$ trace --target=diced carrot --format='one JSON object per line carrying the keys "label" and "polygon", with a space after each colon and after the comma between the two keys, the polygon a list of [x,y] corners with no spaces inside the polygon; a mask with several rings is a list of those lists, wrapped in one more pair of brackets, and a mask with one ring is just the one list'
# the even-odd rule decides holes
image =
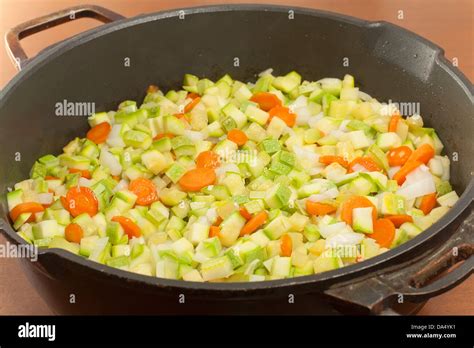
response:
{"label": "diced carrot", "polygon": [[412,150],[407,146],[401,146],[391,150],[387,153],[387,157],[389,165],[393,167],[394,166],[401,166],[405,164],[408,160],[411,154],[412,154]]}
{"label": "diced carrot", "polygon": [[229,140],[235,143],[239,146],[241,146],[245,144],[248,140],[248,138],[246,134],[242,131],[238,129],[233,129],[228,132],[227,137]]}
{"label": "diced carrot", "polygon": [[292,113],[288,107],[278,105],[269,110],[269,116],[270,114],[269,121],[270,121],[272,117],[277,117],[281,119],[285,122],[287,126],[292,127],[295,125],[296,119],[296,114]]}
{"label": "diced carrot", "polygon": [[358,157],[351,161],[351,162],[348,167],[348,173],[353,172],[353,166],[357,164],[361,165],[362,166],[370,172],[375,171],[380,171],[382,170],[378,165],[372,158],[368,157]]}
{"label": "diced carrot", "polygon": [[396,132],[398,123],[400,121],[401,117],[401,116],[397,114],[392,116],[389,122],[388,132]]}
{"label": "diced carrot", "polygon": [[352,226],[352,222],[353,210],[356,208],[365,208],[369,207],[373,208],[372,213],[373,221],[375,221],[377,217],[377,212],[376,208],[370,200],[365,197],[361,196],[352,196],[342,204],[341,219],[347,223],[347,224]]}
{"label": "diced carrot", "polygon": [[420,206],[420,210],[422,210],[424,214],[425,215],[429,214],[431,211],[436,205],[436,193],[433,193],[426,195],[422,198]]}
{"label": "diced carrot", "polygon": [[414,151],[412,153],[409,157],[407,161],[409,162],[412,161],[417,161],[425,164],[429,162],[430,159],[434,157],[435,153],[435,152],[434,148],[430,145],[426,143],[420,146]]}
{"label": "diced carrot", "polygon": [[397,181],[398,185],[399,185],[403,184],[406,179],[406,176],[415,169],[422,164],[421,162],[414,160],[416,161],[407,161],[393,177],[393,179]]}
{"label": "diced carrot", "polygon": [[89,170],[83,170],[72,168],[70,168],[69,171],[71,173],[80,173],[82,178],[91,179],[92,176]]}
{"label": "diced carrot", "polygon": [[240,236],[242,236],[253,233],[254,232],[265,223],[268,217],[268,214],[264,211],[262,211],[252,217],[244,226],[241,230],[240,232]]}
{"label": "diced carrot", "polygon": [[124,230],[124,231],[128,236],[130,240],[133,237],[140,237],[142,234],[139,226],[130,219],[123,216],[115,216],[110,220],[117,222],[121,225]]}
{"label": "diced carrot", "polygon": [[187,172],[183,175],[179,181],[179,184],[184,191],[188,191],[195,192],[200,190],[205,187],[213,184],[216,180],[216,176],[215,171],[211,168],[196,168]]}
{"label": "diced carrot", "polygon": [[366,235],[370,238],[374,239],[378,243],[380,247],[389,248],[391,245],[395,236],[395,227],[391,220],[386,218],[382,218],[375,221],[373,225],[373,233]]}
{"label": "diced carrot", "polygon": [[189,92],[186,97],[187,98],[189,98],[193,100],[199,97],[200,97],[200,95],[196,93],[192,92]]}
{"label": "diced carrot", "polygon": [[112,179],[113,179],[118,182],[120,181],[120,176],[116,175],[111,175]]}
{"label": "diced carrot", "polygon": [[142,206],[146,206],[158,200],[158,196],[155,184],[151,180],[144,178],[138,178],[131,181],[129,185],[129,190],[133,192],[137,197],[136,204]]}
{"label": "diced carrot", "polygon": [[217,215],[216,221],[212,224],[215,226],[219,226],[222,222],[223,221],[222,217],[218,216]]}
{"label": "diced carrot", "polygon": [[216,237],[218,237],[220,232],[220,227],[218,226],[210,226],[209,234],[209,238]]}
{"label": "diced carrot", "polygon": [[326,165],[329,165],[335,162],[346,168],[348,167],[348,162],[341,156],[329,155],[319,156],[319,162]]}
{"label": "diced carrot", "polygon": [[188,121],[187,119],[187,115],[184,113],[178,113],[173,115],[176,117],[184,121]]}
{"label": "diced carrot", "polygon": [[61,199],[61,201],[67,210],[75,217],[83,213],[87,213],[88,215],[93,216],[97,214],[98,210],[98,202],[96,197],[94,193],[91,189],[87,187],[83,187],[75,186],[70,189],[67,193],[65,199]]}
{"label": "diced carrot", "polygon": [[393,215],[385,216],[385,218],[389,219],[397,228],[401,226],[404,223],[409,222],[413,222],[413,218],[409,215],[403,214],[399,214],[401,215]]}
{"label": "diced carrot", "polygon": [[80,225],[79,225],[75,223],[71,223],[65,227],[65,237],[67,241],[75,243],[80,243],[82,238],[83,238],[84,233]]}
{"label": "diced carrot", "polygon": [[10,212],[10,216],[13,221],[17,221],[16,220],[19,216],[20,215],[24,213],[32,213],[32,215],[29,220],[34,221],[34,213],[36,213],[44,211],[44,207],[40,204],[36,202],[24,202],[26,203],[21,203],[15,206]]}
{"label": "diced carrot", "polygon": [[171,133],[160,133],[162,134],[158,134],[152,139],[156,141],[157,140],[161,139],[165,137],[170,138],[170,139],[174,137],[175,135]]}
{"label": "diced carrot", "polygon": [[282,234],[280,248],[281,249],[280,256],[286,257],[290,257],[292,253],[292,240],[289,234],[284,234],[283,236]]}
{"label": "diced carrot", "polygon": [[244,217],[246,220],[250,220],[253,216],[253,215],[249,213],[245,207],[240,207],[239,211],[240,215]]}
{"label": "diced carrot", "polygon": [[306,200],[306,208],[307,212],[311,215],[321,216],[333,213],[337,210],[333,205],[317,202],[313,202],[309,200]]}
{"label": "diced carrot", "polygon": [[100,144],[105,142],[111,130],[111,125],[107,122],[103,122],[99,124],[98,124],[92,128],[88,131],[86,137],[90,140],[97,144]]}
{"label": "diced carrot", "polygon": [[197,98],[192,99],[192,101],[186,105],[184,109],[184,113],[188,113],[189,112],[199,103],[201,99],[200,97],[195,97]]}
{"label": "diced carrot", "polygon": [[45,180],[59,180],[59,178],[52,176],[46,175],[45,178]]}
{"label": "diced carrot", "polygon": [[155,93],[159,91],[159,90],[158,86],[154,85],[149,85],[147,89],[147,93]]}
{"label": "diced carrot", "polygon": [[281,101],[275,94],[267,92],[258,92],[251,97],[250,100],[256,103],[258,103],[260,108],[265,111],[269,111],[270,110],[276,106],[280,106],[282,104]]}
{"label": "diced carrot", "polygon": [[199,168],[213,168],[213,169],[217,168],[220,164],[220,156],[216,153],[212,151],[202,151],[196,158],[196,166]]}

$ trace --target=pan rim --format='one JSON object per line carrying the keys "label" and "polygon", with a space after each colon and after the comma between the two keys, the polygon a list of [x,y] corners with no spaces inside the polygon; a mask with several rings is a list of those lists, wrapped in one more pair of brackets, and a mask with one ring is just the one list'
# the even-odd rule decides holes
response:
{"label": "pan rim", "polygon": [[[459,216],[471,204],[474,194],[474,179],[471,179],[456,205],[445,215],[432,226],[416,237],[400,246],[361,263],[347,266],[331,271],[313,275],[277,280],[268,280],[259,282],[225,283],[202,283],[151,277],[117,269],[88,260],[61,249],[39,249],[39,256],[46,254],[52,254],[98,273],[152,286],[165,288],[204,291],[254,291],[289,287],[343,280],[348,277],[355,278],[360,275],[379,270],[384,263],[394,260],[415,249],[420,247],[439,234]],[[419,41],[433,50],[435,63],[450,75],[472,101],[472,84],[462,72],[451,65],[444,55],[444,50],[432,42],[412,32],[391,23],[380,21],[373,22],[331,12],[300,7],[294,7],[275,5],[253,4],[227,4],[173,9],[127,18],[103,25],[70,38],[44,50],[31,60],[28,65],[13,78],[0,93],[0,108],[15,88],[49,61],[82,44],[115,31],[154,21],[178,16],[180,11],[184,11],[185,15],[198,15],[202,13],[213,13],[234,11],[273,12],[279,13],[294,10],[296,14],[327,18],[366,28],[386,27],[390,30],[395,30],[411,39]],[[10,222],[0,218],[0,229],[19,244],[26,244],[12,228]]]}

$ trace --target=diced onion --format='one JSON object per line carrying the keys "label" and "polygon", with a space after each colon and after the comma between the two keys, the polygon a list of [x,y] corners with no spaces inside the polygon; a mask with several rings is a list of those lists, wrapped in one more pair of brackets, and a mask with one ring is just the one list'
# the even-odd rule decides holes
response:
{"label": "diced onion", "polygon": [[335,187],[334,187],[322,193],[310,195],[308,199],[311,201],[315,202],[319,202],[325,200],[335,198],[338,196],[339,192],[337,188]]}
{"label": "diced onion", "polygon": [[127,189],[128,185],[128,181],[127,181],[123,179],[122,180],[121,179],[115,187],[114,186],[113,192],[116,192]]}
{"label": "diced onion", "polygon": [[188,138],[194,142],[200,141],[204,140],[204,136],[202,132],[193,131],[189,130],[185,130],[184,133],[184,135],[188,137]]}
{"label": "diced onion", "polygon": [[434,180],[432,175],[427,167],[423,165],[421,165],[410,173],[408,174],[404,183],[401,188],[398,189],[397,194],[404,196],[407,200],[412,199],[436,192],[436,188]]}
{"label": "diced onion", "polygon": [[99,160],[101,165],[102,165],[110,169],[111,176],[112,175],[118,175],[122,172],[122,167],[118,159],[113,155],[109,152],[102,149]]}
{"label": "diced onion", "polygon": [[307,125],[311,117],[311,113],[308,107],[304,106],[303,107],[299,107],[295,109],[294,110],[294,114],[295,112],[297,116],[296,119],[296,124],[299,125]]}
{"label": "diced onion", "polygon": [[38,203],[43,204],[51,204],[53,200],[53,193],[51,193],[47,192],[49,193],[40,193],[37,195],[37,199]]}
{"label": "diced onion", "polygon": [[340,132],[341,131],[347,132],[348,130],[346,126],[347,126],[347,124],[351,121],[349,120],[343,120],[340,125],[339,128]]}
{"label": "diced onion", "polygon": [[344,246],[356,245],[360,243],[364,238],[364,234],[360,233],[356,233],[349,230],[345,230],[345,231],[331,235],[326,240],[326,245],[335,248],[335,247]]}
{"label": "diced onion", "polygon": [[372,100],[372,97],[368,94],[364,92],[360,91],[358,93],[359,98],[363,101],[368,101]]}
{"label": "diced onion", "polygon": [[355,164],[354,164],[351,168],[353,172],[368,172],[368,170],[363,166],[357,163]]}
{"label": "diced onion", "polygon": [[92,180],[86,179],[88,178],[80,177],[78,181],[78,186],[86,187],[90,187],[92,184]]}
{"label": "diced onion", "polygon": [[335,223],[328,225],[323,225],[325,224],[319,225],[319,227],[320,233],[323,238],[327,238],[335,233],[343,231],[346,227],[346,223],[344,222],[337,222],[339,223]]}
{"label": "diced onion", "polygon": [[322,119],[324,116],[322,112],[318,114],[309,118],[308,123],[309,127],[314,129],[318,121]]}
{"label": "diced onion", "polygon": [[113,125],[107,139],[106,143],[112,147],[125,147],[125,144],[122,138],[120,133],[122,128],[122,124],[115,124],[117,125]]}

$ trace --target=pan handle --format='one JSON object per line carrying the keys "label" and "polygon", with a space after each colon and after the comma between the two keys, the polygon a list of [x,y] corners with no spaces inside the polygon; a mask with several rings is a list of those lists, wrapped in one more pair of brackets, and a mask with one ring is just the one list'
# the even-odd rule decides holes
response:
{"label": "pan handle", "polygon": [[398,304],[406,302],[418,303],[448,291],[470,276],[474,270],[474,204],[472,203],[451,225],[455,227],[452,235],[441,247],[434,251],[430,250],[419,256],[415,261],[411,260],[405,263],[396,266],[387,272],[363,278],[327,289],[324,293],[339,307],[354,308],[355,304],[358,312],[376,314],[397,314],[393,307]]}
{"label": "pan handle", "polygon": [[82,5],[68,8],[40,17],[28,21],[18,25],[8,31],[5,37],[6,49],[16,68],[20,70],[26,66],[30,60],[21,45],[19,40],[34,34],[59,25],[65,23],[81,18],[93,18],[105,23],[111,22],[125,18],[121,15],[102,7],[93,5]]}

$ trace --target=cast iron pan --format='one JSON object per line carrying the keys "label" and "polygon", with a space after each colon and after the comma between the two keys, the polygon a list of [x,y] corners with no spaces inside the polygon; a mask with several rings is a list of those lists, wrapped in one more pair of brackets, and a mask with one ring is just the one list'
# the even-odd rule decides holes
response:
{"label": "cast iron pan", "polygon": [[[214,79],[227,73],[240,80],[251,80],[258,72],[272,66],[278,75],[294,69],[308,79],[353,74],[363,90],[380,100],[419,102],[425,123],[436,128],[445,146],[445,153],[452,158],[451,176],[454,187],[461,196],[456,205],[441,219],[419,236],[397,248],[364,262],[321,274],[290,279],[248,283],[196,283],[147,277],[110,268],[57,249],[40,250],[38,262],[23,261],[24,269],[32,283],[55,313],[79,314],[122,313],[283,313],[381,313],[388,314],[413,312],[418,304],[455,286],[470,275],[473,269],[473,192],[474,132],[472,84],[444,58],[442,50],[427,40],[394,25],[383,22],[369,22],[322,11],[266,5],[222,5],[161,12],[127,19],[101,7],[85,5],[71,8],[24,23],[11,30],[6,37],[7,48],[21,71],[0,94],[0,191],[4,192],[16,182],[25,178],[36,157],[46,153],[58,153],[69,139],[85,133],[87,126],[84,118],[54,116],[54,104],[63,101],[95,102],[97,110],[111,110],[123,99],[143,99],[145,86],[154,83],[165,89],[179,87],[184,73],[188,72]],[[28,58],[19,43],[19,39],[68,21],[72,18],[96,18],[107,24],[50,47],[33,59]],[[0,228],[11,243],[23,243],[10,226],[5,199],[2,195]],[[349,67],[343,66],[342,59],[349,58]],[[130,67],[124,67],[124,59],[129,59]],[[22,161],[13,160],[19,152]]]}

